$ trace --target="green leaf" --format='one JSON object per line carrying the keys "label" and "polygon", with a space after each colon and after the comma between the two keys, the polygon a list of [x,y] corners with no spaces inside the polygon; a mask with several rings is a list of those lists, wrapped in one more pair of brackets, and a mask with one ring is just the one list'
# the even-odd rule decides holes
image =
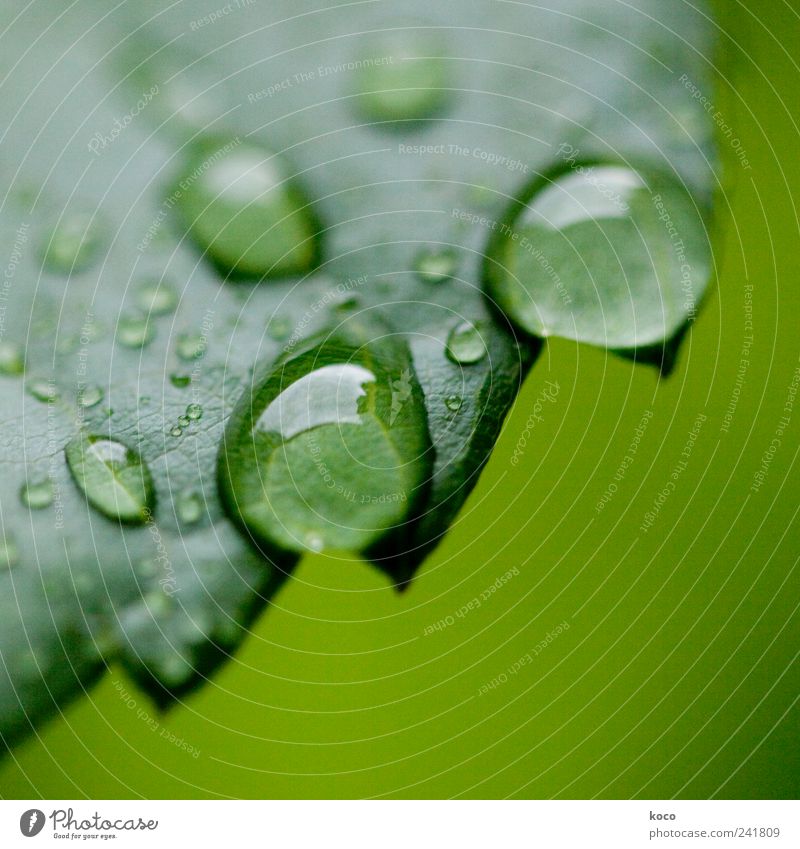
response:
{"label": "green leaf", "polygon": [[[340,542],[362,548],[400,586],[406,584],[453,520],[480,474],[522,380],[541,349],[537,339],[518,344],[511,322],[483,292],[485,255],[495,230],[517,210],[527,187],[559,166],[559,147],[569,144],[585,161],[624,162],[645,174],[672,174],[706,208],[714,187],[711,121],[678,78],[683,73],[705,89],[712,26],[703,9],[639,0],[635,8],[606,0],[561,0],[544,8],[518,3],[474,3],[458,9],[419,2],[315,6],[288,0],[243,9],[210,26],[197,26],[193,9],[147,1],[112,8],[98,1],[53,10],[59,23],[4,7],[15,33],[0,58],[4,87],[2,231],[9,258],[0,331],[0,405],[4,418],[0,608],[0,734],[11,744],[92,684],[109,663],[122,662],[160,703],[193,689],[230,655],[297,561],[290,545],[256,546],[220,499],[215,471],[230,415],[278,362],[288,363],[308,340],[365,311],[378,317],[409,357],[411,396],[424,402],[426,425],[409,444],[394,447],[413,456],[430,443],[422,488],[419,468],[405,485],[423,493],[406,515],[377,511],[368,534]],[[246,174],[274,164],[273,203],[244,180],[241,196],[202,180],[220,147],[255,153]],[[125,445],[132,473],[85,453],[91,437]],[[376,432],[371,450],[383,455],[395,437]],[[393,413],[385,384],[376,421]],[[390,530],[397,521],[408,522],[401,537]]]}

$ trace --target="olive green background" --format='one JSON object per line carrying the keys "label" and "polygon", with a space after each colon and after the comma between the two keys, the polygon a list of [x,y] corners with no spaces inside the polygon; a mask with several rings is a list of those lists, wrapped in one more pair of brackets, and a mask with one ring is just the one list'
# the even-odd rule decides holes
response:
{"label": "olive green background", "polygon": [[[558,341],[548,345],[519,397],[484,476],[448,537],[404,594],[397,595],[378,572],[360,564],[311,557],[301,565],[235,658],[204,689],[163,715],[116,668],[90,693],[0,765],[0,794],[6,798],[221,797],[711,797],[796,798],[800,788],[797,540],[800,535],[799,400],[758,492],[750,489],[779,427],[800,359],[799,101],[800,3],[718,3],[724,32],[716,106],[741,140],[752,168],[743,169],[723,138],[728,193],[719,196],[719,277],[669,379],[598,350]],[[604,510],[595,509],[632,444],[640,420],[653,412],[638,451]],[[746,338],[746,286],[752,286],[752,347],[740,392],[736,382]],[[641,531],[643,519],[683,458],[686,462],[651,528]],[[519,571],[464,616],[456,613],[510,570]],[[548,380],[560,386],[555,402],[541,404],[541,421],[530,420]],[[532,650],[565,622],[569,625],[537,653]],[[701,414],[707,417],[693,443],[688,434]],[[738,397],[728,430],[723,420]]]}

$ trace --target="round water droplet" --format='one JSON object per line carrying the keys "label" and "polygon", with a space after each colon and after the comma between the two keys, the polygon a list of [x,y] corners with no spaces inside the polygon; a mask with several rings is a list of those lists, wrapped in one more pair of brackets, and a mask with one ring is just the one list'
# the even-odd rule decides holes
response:
{"label": "round water droplet", "polygon": [[690,194],[669,176],[642,173],[616,165],[579,165],[551,181],[539,180],[529,187],[489,246],[485,269],[488,293],[513,322],[533,335],[555,335],[612,348],[629,350],[660,343],[674,335],[694,314],[710,275],[710,250],[704,222]]}
{"label": "round water droplet", "polygon": [[120,318],[117,328],[117,341],[126,348],[142,348],[151,342],[155,334],[154,324],[147,317],[135,315],[125,315]]}
{"label": "round water droplet", "polygon": [[189,426],[190,422],[189,416],[184,415],[178,416],[177,422],[180,427],[185,428]]}
{"label": "round water droplet", "polygon": [[229,422],[221,450],[218,481],[223,501],[230,515],[265,547],[298,552],[309,550],[343,550],[364,552],[392,530],[402,534],[402,525],[410,516],[430,474],[431,452],[424,403],[406,345],[380,329],[359,326],[344,327],[309,342],[301,351],[273,367],[241,400]]}
{"label": "round water droplet", "polygon": [[19,560],[19,551],[14,537],[7,533],[0,536],[0,570],[9,570],[16,566]]}
{"label": "round water droplet", "polygon": [[144,523],[151,515],[155,500],[155,493],[149,469],[139,454],[118,441],[95,435],[80,434],[66,446],[65,453],[69,468],[75,482],[85,495],[89,503],[109,518],[131,523]]}
{"label": "round water droplet", "polygon": [[24,352],[21,346],[11,342],[4,341],[0,343],[0,374],[7,376],[17,376],[23,374],[25,367]]}
{"label": "round water droplet", "polygon": [[102,247],[103,238],[96,220],[89,213],[68,213],[63,216],[53,231],[49,242],[45,242],[43,259],[46,267],[51,270],[63,273],[82,270],[89,266]]}
{"label": "round water droplet", "polygon": [[461,397],[457,395],[449,395],[445,400],[445,404],[448,410],[452,412],[458,412],[461,408],[463,401]]}
{"label": "round water droplet", "polygon": [[186,409],[186,416],[189,420],[193,421],[197,421],[201,419],[203,412],[201,405],[197,403],[193,403],[188,405]]}
{"label": "round water droplet", "polygon": [[188,387],[191,382],[191,377],[188,375],[181,375],[173,372],[170,376],[170,381],[172,385],[176,388],[182,389]]}
{"label": "round water droplet", "polygon": [[287,317],[274,317],[268,322],[267,331],[269,337],[275,341],[283,341],[290,336],[293,328],[292,323]]}
{"label": "round water droplet", "polygon": [[483,359],[486,354],[486,346],[480,330],[480,325],[475,325],[470,322],[461,322],[452,329],[447,340],[447,355],[454,362],[461,365],[467,365],[476,363]]}
{"label": "round water droplet", "polygon": [[431,283],[439,283],[454,276],[458,268],[458,259],[453,251],[439,251],[437,252],[425,252],[418,257],[415,267],[418,275],[423,281]]}
{"label": "round water droplet", "polygon": [[355,310],[360,306],[361,302],[358,297],[353,295],[353,296],[346,297],[336,303],[334,307],[338,312],[351,312]]}
{"label": "round water droplet", "polygon": [[172,437],[179,437],[183,435],[183,429],[179,426],[173,426],[169,432]]}
{"label": "round water droplet", "polygon": [[178,335],[176,345],[176,352],[179,358],[185,361],[190,361],[201,358],[204,354],[206,349],[206,340],[201,334],[193,333],[183,333]]}
{"label": "round water droplet", "polygon": [[20,497],[23,504],[31,509],[44,509],[52,504],[54,497],[54,492],[52,483],[49,479],[30,483],[23,486],[20,492]]}
{"label": "round water droplet", "polygon": [[90,408],[95,406],[103,400],[104,396],[104,391],[99,385],[88,385],[79,390],[77,397],[78,405],[84,408]]}
{"label": "round water droplet", "polygon": [[446,58],[447,46],[443,37],[439,33],[419,28],[410,27],[371,35],[368,46],[354,58],[362,60],[363,65],[356,74],[357,105],[368,119],[374,121],[407,121],[434,117],[442,112],[450,97],[448,64]]}
{"label": "round water droplet", "polygon": [[190,164],[184,179],[190,185],[180,196],[179,205],[189,231],[202,250],[222,268],[239,274],[275,277],[306,273],[317,263],[319,226],[304,194],[293,176],[291,167],[272,153],[250,144],[234,146],[230,143],[224,148],[204,144]]}
{"label": "round water droplet", "polygon": [[147,281],[139,285],[136,291],[136,304],[145,314],[160,315],[167,315],[174,311],[178,302],[178,295],[174,288],[168,284],[156,281]]}
{"label": "round water droplet", "polygon": [[184,524],[195,524],[202,518],[204,510],[204,502],[202,496],[198,493],[194,491],[187,491],[178,495],[176,499],[176,511],[179,521]]}
{"label": "round water droplet", "polygon": [[34,378],[26,383],[26,389],[31,396],[42,402],[49,403],[56,401],[60,397],[59,392],[53,380],[44,378]]}

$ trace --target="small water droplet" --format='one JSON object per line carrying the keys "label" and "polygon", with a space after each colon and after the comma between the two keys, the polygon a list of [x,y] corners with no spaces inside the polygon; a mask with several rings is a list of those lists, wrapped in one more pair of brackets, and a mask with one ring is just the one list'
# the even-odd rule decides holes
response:
{"label": "small water droplet", "polygon": [[194,175],[188,187],[181,195],[179,204],[189,231],[202,250],[217,264],[238,274],[278,277],[309,272],[317,262],[319,228],[309,203],[294,177],[292,167],[277,156],[252,144],[241,144],[230,150],[202,144],[196,158],[188,164],[187,175]]}
{"label": "small water droplet", "polygon": [[34,378],[26,383],[26,389],[31,396],[44,403],[50,403],[56,401],[60,397],[59,392],[53,380],[45,378]]}
{"label": "small water droplet", "polygon": [[0,374],[7,376],[18,376],[24,373],[25,367],[24,352],[21,346],[8,341],[4,341],[0,343]]}
{"label": "small water droplet", "polygon": [[102,436],[79,434],[65,448],[66,459],[73,478],[90,503],[107,517],[130,523],[143,523],[150,517],[155,500],[155,493],[149,469],[139,454],[120,442]]}
{"label": "small water droplet", "polygon": [[368,119],[376,121],[405,121],[429,118],[441,113],[450,98],[448,64],[443,57],[447,52],[446,42],[439,33],[411,27],[372,35],[369,42],[369,49],[356,58],[386,57],[379,63],[366,63],[356,74],[356,90],[359,95],[358,106]]}
{"label": "small water droplet", "polygon": [[418,257],[415,267],[418,275],[423,281],[431,283],[439,283],[454,276],[458,267],[458,258],[453,251],[446,250],[435,252],[425,252]]}
{"label": "small water droplet", "polygon": [[188,375],[181,375],[173,372],[170,376],[170,381],[172,385],[176,388],[182,389],[188,387],[191,382],[191,377]]}
{"label": "small water droplet", "polygon": [[104,397],[104,391],[99,385],[91,385],[81,388],[78,393],[77,400],[80,407],[87,408],[94,407],[102,401]]}
{"label": "small water droplet", "polygon": [[63,273],[85,269],[93,260],[103,245],[103,237],[95,219],[89,213],[70,213],[64,215],[53,231],[49,243],[44,244],[44,264],[51,270]]}
{"label": "small water droplet", "polygon": [[14,537],[7,533],[0,537],[0,570],[9,570],[16,566],[19,560],[19,551]]}
{"label": "small water droplet", "polygon": [[284,341],[289,337],[293,329],[292,322],[286,317],[278,316],[272,318],[269,322],[267,328],[268,336],[275,341]]}
{"label": "small water droplet", "polygon": [[197,403],[193,403],[186,407],[186,415],[189,420],[194,421],[200,420],[202,418],[203,410],[201,405]]}
{"label": "small water droplet", "polygon": [[179,437],[183,435],[183,429],[178,426],[173,426],[169,432],[172,437]]}
{"label": "small water droplet", "polygon": [[135,315],[123,315],[119,321],[117,329],[117,341],[125,347],[135,349],[144,347],[151,342],[155,334],[155,329],[153,324],[147,317]]}
{"label": "small water droplet", "polygon": [[201,519],[204,511],[204,502],[202,496],[198,493],[194,491],[187,491],[180,494],[176,499],[176,510],[179,521],[185,524],[195,524]]}
{"label": "small water droplet", "polygon": [[166,283],[155,281],[145,281],[136,289],[136,304],[144,313],[158,316],[172,313],[176,308],[178,301],[178,295],[174,288]]}
{"label": "small water droplet", "polygon": [[23,504],[31,509],[37,510],[46,508],[52,504],[54,497],[54,492],[52,482],[48,479],[24,484],[20,491],[20,498]]}
{"label": "small water droplet", "polygon": [[454,362],[461,365],[467,365],[476,363],[483,359],[486,354],[486,348],[479,327],[469,322],[461,322],[451,330],[447,342],[447,355]]}
{"label": "small water droplet", "polygon": [[195,333],[183,333],[178,335],[176,345],[176,352],[179,358],[185,361],[190,361],[198,359],[204,355],[206,347],[206,340],[202,335]]}
{"label": "small water droplet", "polygon": [[189,426],[190,422],[189,416],[184,415],[178,416],[177,422],[180,427],[185,428]]}
{"label": "small water droplet", "polygon": [[449,395],[445,400],[445,404],[448,410],[452,412],[458,412],[461,408],[463,401],[461,397],[457,395]]}

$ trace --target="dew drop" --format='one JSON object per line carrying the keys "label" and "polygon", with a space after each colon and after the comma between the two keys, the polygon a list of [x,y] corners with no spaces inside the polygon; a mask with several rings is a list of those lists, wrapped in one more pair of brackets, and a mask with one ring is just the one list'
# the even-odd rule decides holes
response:
{"label": "dew drop", "polygon": [[445,40],[436,32],[413,27],[371,35],[368,49],[362,58],[382,56],[386,60],[379,63],[363,63],[356,76],[356,92],[359,96],[357,102],[365,117],[373,121],[408,121],[434,117],[442,113],[450,98],[448,64],[443,56],[447,53]]}
{"label": "dew drop", "polygon": [[270,152],[250,144],[234,146],[230,142],[225,148],[203,144],[189,165],[184,179],[191,184],[180,196],[179,204],[186,226],[199,247],[219,266],[236,274],[278,277],[309,272],[317,263],[319,225],[288,163]]}
{"label": "dew drop", "polygon": [[95,219],[87,213],[70,213],[63,216],[53,231],[49,242],[45,243],[43,259],[45,266],[50,270],[65,273],[82,270],[89,266],[99,251],[104,241],[99,227]]}
{"label": "dew drop", "polygon": [[221,448],[218,479],[223,501],[229,514],[266,548],[298,552],[312,550],[364,552],[389,532],[402,533],[402,525],[411,515],[430,473],[431,451],[424,404],[406,345],[381,328],[367,327],[352,319],[345,326],[309,342],[302,351],[272,367],[244,396],[231,417]]}
{"label": "dew drop", "polygon": [[191,377],[188,375],[181,375],[173,372],[170,376],[170,381],[172,385],[176,388],[182,389],[188,387],[191,382]]}
{"label": "dew drop", "polygon": [[143,348],[151,342],[155,334],[154,324],[147,317],[135,315],[123,315],[119,320],[116,338],[122,346],[133,349]]}
{"label": "dew drop", "polygon": [[201,405],[197,403],[193,403],[188,405],[186,409],[186,417],[191,421],[197,421],[202,418],[203,410]]}
{"label": "dew drop", "polygon": [[19,551],[14,537],[9,534],[4,534],[0,539],[0,570],[9,570],[16,566],[19,560]]}
{"label": "dew drop", "polygon": [[175,311],[178,301],[178,295],[174,288],[168,284],[155,281],[146,281],[137,287],[135,299],[137,306],[146,314],[150,314],[158,316],[170,314]]}
{"label": "dew drop", "polygon": [[552,180],[537,180],[528,187],[507,216],[508,225],[495,235],[488,249],[485,273],[488,294],[515,324],[534,336],[560,336],[610,348],[630,350],[658,344],[671,337],[692,318],[710,276],[710,252],[706,228],[696,204],[684,187],[671,178],[615,165],[578,165]]}
{"label": "dew drop", "polygon": [[418,257],[415,267],[418,276],[424,281],[430,283],[439,283],[454,276],[458,267],[458,257],[451,251],[440,251],[436,252],[425,252]]}
{"label": "dew drop", "polygon": [[45,403],[51,403],[59,399],[60,395],[58,390],[53,380],[44,378],[34,378],[27,382],[26,387],[29,394],[36,399]]}
{"label": "dew drop", "polygon": [[107,517],[130,523],[143,523],[150,517],[155,500],[155,494],[151,475],[147,466],[139,454],[122,443],[102,436],[80,434],[67,444],[65,451],[68,466],[75,482],[85,495],[89,503]]}
{"label": "dew drop", "polygon": [[104,397],[104,391],[99,385],[89,385],[80,389],[77,396],[77,400],[80,407],[87,408],[94,407],[102,401]]}
{"label": "dew drop", "polygon": [[172,437],[181,437],[183,434],[183,429],[179,426],[173,426],[169,432]]}
{"label": "dew drop", "polygon": [[177,420],[178,425],[182,428],[188,427],[190,423],[189,417],[185,415],[180,415]]}
{"label": "dew drop", "polygon": [[445,404],[448,410],[452,412],[458,412],[461,408],[463,401],[461,397],[457,395],[449,395],[445,400]]}
{"label": "dew drop", "polygon": [[179,358],[185,361],[192,361],[200,358],[204,355],[206,347],[206,340],[202,335],[195,333],[183,333],[178,335],[176,345],[176,352]]}
{"label": "dew drop", "polygon": [[7,376],[18,376],[24,373],[25,367],[24,353],[22,347],[11,342],[4,341],[0,343],[0,374]]}
{"label": "dew drop", "polygon": [[34,510],[43,509],[51,505],[54,498],[54,494],[52,482],[48,479],[39,481],[33,482],[24,485],[20,491],[20,498],[23,504],[29,508]]}
{"label": "dew drop", "polygon": [[204,511],[204,502],[202,497],[199,493],[190,490],[179,494],[176,500],[176,511],[179,521],[184,524],[195,524],[201,519]]}
{"label": "dew drop", "polygon": [[486,354],[486,348],[479,327],[469,322],[461,322],[452,329],[447,339],[447,356],[454,362],[461,365],[475,364],[484,358]]}

